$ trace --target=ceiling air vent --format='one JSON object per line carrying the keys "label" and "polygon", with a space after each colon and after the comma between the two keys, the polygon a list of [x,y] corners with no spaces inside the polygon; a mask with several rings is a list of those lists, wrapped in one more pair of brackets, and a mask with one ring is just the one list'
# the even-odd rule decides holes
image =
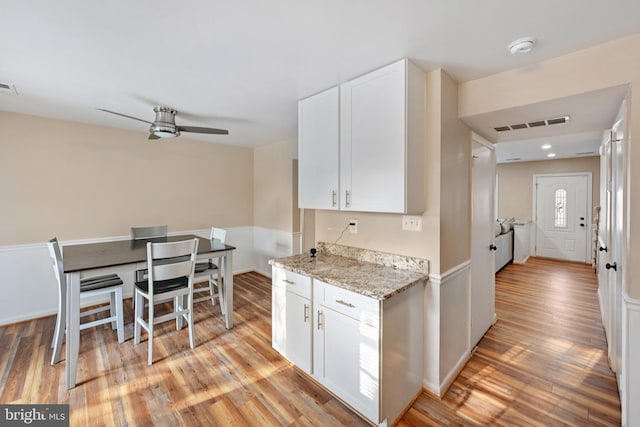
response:
{"label": "ceiling air vent", "polygon": [[518,161],[523,160],[519,157],[514,157],[516,158],[507,158],[506,161]]}
{"label": "ceiling air vent", "polygon": [[546,124],[546,123],[543,119],[542,121],[538,121],[530,122],[528,123],[528,127],[532,128],[533,127],[545,126]]}
{"label": "ceiling air vent", "polygon": [[558,124],[565,124],[570,120],[570,116],[566,115],[568,116],[563,116],[549,119],[532,121],[531,122],[514,124],[510,125],[498,126],[494,127],[495,132],[503,132],[512,130],[516,130],[546,126]]}
{"label": "ceiling air vent", "polygon": [[556,118],[550,119],[548,119],[547,122],[548,125],[563,124],[568,122],[569,117],[568,116],[565,116]]}
{"label": "ceiling air vent", "polygon": [[595,152],[594,151],[590,151],[588,152],[582,152],[576,153],[576,156],[582,156],[591,155],[595,155]]}

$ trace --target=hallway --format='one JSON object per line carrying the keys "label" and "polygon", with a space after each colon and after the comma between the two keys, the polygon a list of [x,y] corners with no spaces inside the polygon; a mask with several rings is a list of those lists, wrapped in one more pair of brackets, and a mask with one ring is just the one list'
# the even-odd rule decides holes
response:
{"label": "hallway", "polygon": [[[448,392],[442,402],[446,404],[450,416],[456,414],[462,418],[453,423],[489,425],[577,425],[621,425],[620,403],[615,378],[607,364],[607,347],[599,310],[596,275],[589,265],[556,261],[548,259],[531,258],[523,265],[510,264],[496,276],[496,301],[497,321],[480,342],[476,351]],[[451,425],[434,414],[437,409],[441,416],[444,412],[424,393],[403,419],[406,425]]]}

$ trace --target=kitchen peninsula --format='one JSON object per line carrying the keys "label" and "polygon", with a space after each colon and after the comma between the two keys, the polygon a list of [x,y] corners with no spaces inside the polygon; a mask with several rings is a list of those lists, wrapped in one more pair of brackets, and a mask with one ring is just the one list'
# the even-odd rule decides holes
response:
{"label": "kitchen peninsula", "polygon": [[311,257],[308,253],[269,261],[273,269],[272,346],[309,376],[321,384],[369,421],[378,425],[390,425],[400,417],[422,390],[423,366],[422,358],[424,313],[423,288],[428,276],[428,261],[426,260],[319,242],[317,257]]}

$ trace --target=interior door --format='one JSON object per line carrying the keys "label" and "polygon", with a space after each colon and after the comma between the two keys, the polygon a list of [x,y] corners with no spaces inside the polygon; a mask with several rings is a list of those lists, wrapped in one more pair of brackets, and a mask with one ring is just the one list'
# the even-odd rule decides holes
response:
{"label": "interior door", "polygon": [[589,178],[588,174],[561,174],[559,175],[540,175],[535,177],[536,211],[536,241],[535,250],[536,256],[579,262],[587,262],[587,238],[590,226],[590,209],[588,205]]}
{"label": "interior door", "polygon": [[609,343],[611,368],[616,372],[618,384],[621,384],[622,332],[622,315],[623,281],[622,275],[624,255],[623,251],[624,225],[624,162],[625,120],[626,104],[623,103],[616,122],[612,130],[611,139],[611,196],[610,246],[608,250],[609,260],[606,266],[609,276],[608,280],[611,294],[611,323],[612,329],[611,339]]}
{"label": "interior door", "polygon": [[495,159],[493,147],[476,140],[475,135],[472,144],[472,253],[471,276],[471,299],[470,303],[471,317],[471,324],[470,347],[474,348],[495,320],[495,254],[493,250],[495,237],[494,226],[496,216],[494,212],[494,199]]}

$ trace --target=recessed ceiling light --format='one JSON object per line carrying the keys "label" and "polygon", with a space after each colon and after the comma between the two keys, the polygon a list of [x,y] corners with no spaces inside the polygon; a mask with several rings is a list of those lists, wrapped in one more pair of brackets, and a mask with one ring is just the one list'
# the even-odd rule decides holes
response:
{"label": "recessed ceiling light", "polygon": [[545,144],[540,147],[544,150],[547,150],[551,148],[551,145],[549,144]]}
{"label": "recessed ceiling light", "polygon": [[512,42],[507,46],[507,50],[513,55],[521,53],[526,53],[530,52],[533,48],[533,46],[536,41],[533,37],[525,37],[516,40]]}
{"label": "recessed ceiling light", "polygon": [[547,157],[551,158],[556,156],[556,154],[554,153],[550,153],[546,155],[548,156]]}

